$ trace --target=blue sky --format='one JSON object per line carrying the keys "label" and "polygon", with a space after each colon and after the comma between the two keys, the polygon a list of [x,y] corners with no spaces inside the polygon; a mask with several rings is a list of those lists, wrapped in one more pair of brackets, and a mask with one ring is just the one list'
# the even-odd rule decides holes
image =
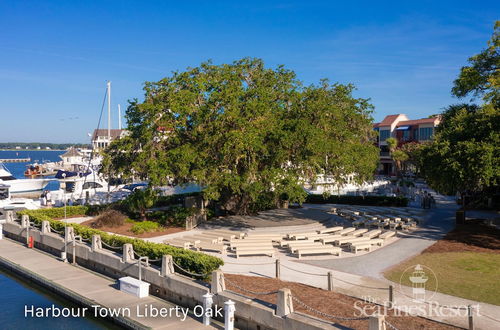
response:
{"label": "blue sky", "polygon": [[428,116],[457,101],[449,95],[452,83],[468,57],[483,49],[492,33],[494,21],[500,18],[500,4],[493,1],[300,1],[49,1],[3,1],[0,6],[0,142],[88,142],[87,133],[96,127],[107,79],[112,81],[113,127],[117,126],[117,104],[121,103],[123,112],[129,98],[142,98],[144,81],[156,81],[175,71],[212,59],[216,63],[226,63],[246,56],[262,58],[271,67],[282,64],[296,72],[299,78],[308,85],[326,77],[333,82],[354,83],[358,89],[355,96],[370,98],[375,106],[374,119],[381,120],[386,114],[405,113],[412,118]]}

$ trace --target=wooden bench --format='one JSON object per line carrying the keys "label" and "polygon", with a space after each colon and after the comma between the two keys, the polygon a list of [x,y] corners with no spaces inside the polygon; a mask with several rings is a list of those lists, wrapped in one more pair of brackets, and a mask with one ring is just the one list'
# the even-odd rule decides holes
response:
{"label": "wooden bench", "polygon": [[212,232],[208,231],[210,232],[203,232],[202,234],[207,236],[216,237],[220,240],[228,240],[228,241],[235,238],[236,236],[235,234],[231,234],[219,233]]}
{"label": "wooden bench", "polygon": [[356,230],[357,229],[353,227],[349,227],[347,228],[346,228],[338,232],[337,234],[342,235],[346,235]]}
{"label": "wooden bench", "polygon": [[329,243],[331,243],[340,238],[344,237],[346,236],[338,235],[330,235],[332,236],[325,237],[320,239],[319,241],[324,244]]}
{"label": "wooden bench", "polygon": [[296,233],[291,233],[287,234],[287,238],[296,240],[300,240],[307,239],[307,236],[317,234],[317,232],[300,232]]}
{"label": "wooden bench", "polygon": [[222,242],[224,239],[225,238],[215,233],[203,232],[199,235],[206,237],[208,237],[212,238],[217,239],[218,242]]}
{"label": "wooden bench", "polygon": [[339,246],[347,243],[358,238],[359,237],[351,236],[344,236],[340,238],[338,238],[333,241],[334,245],[338,245]]}
{"label": "wooden bench", "polygon": [[303,255],[307,255],[328,254],[335,254],[339,256],[340,256],[342,250],[341,249],[337,247],[330,246],[324,245],[326,246],[316,247],[307,247],[301,248],[296,250],[296,253],[299,260]]}
{"label": "wooden bench", "polygon": [[368,229],[358,229],[349,233],[350,236],[360,236],[365,233],[368,232]]}
{"label": "wooden bench", "polygon": [[189,241],[178,241],[173,240],[169,241],[164,241],[164,245],[165,244],[176,247],[186,249],[190,248],[190,247],[195,245]]}
{"label": "wooden bench", "polygon": [[224,255],[225,255],[227,251],[227,246],[223,244],[217,243],[216,244],[212,243],[203,242],[198,244],[194,247],[198,250],[202,249],[200,250],[215,251],[220,253]]}
{"label": "wooden bench", "polygon": [[319,247],[323,247],[326,246],[320,243],[311,243],[307,245],[302,245],[294,246],[296,245],[290,246],[289,247],[289,251],[293,253],[300,249],[306,249]]}
{"label": "wooden bench", "polygon": [[361,244],[352,244],[350,247],[351,252],[357,253],[357,251],[364,250],[368,250],[370,253],[371,249],[371,244],[368,244],[365,243]]}
{"label": "wooden bench", "polygon": [[231,235],[235,235],[235,237],[242,237],[246,235],[246,233],[244,232],[228,230],[211,230],[208,232],[217,233],[215,234]]}
{"label": "wooden bench", "polygon": [[192,236],[185,236],[181,237],[182,239],[191,240],[198,240],[201,242],[222,243],[222,239],[219,240],[217,237],[212,237],[204,235],[194,235]]}
{"label": "wooden bench", "polygon": [[241,239],[244,239],[242,240],[259,239],[268,239],[274,241],[281,241],[285,235],[281,234],[261,234],[253,233],[249,233]]}
{"label": "wooden bench", "polygon": [[332,227],[317,231],[320,234],[328,234],[332,233],[337,232],[344,229],[344,227],[340,226],[334,226],[336,227]]}
{"label": "wooden bench", "polygon": [[237,248],[235,252],[236,258],[239,258],[239,256],[258,255],[268,255],[273,258],[275,254],[275,250],[271,247],[272,248],[257,248],[246,250],[242,250]]}
{"label": "wooden bench", "polygon": [[379,229],[374,229],[376,230],[371,230],[366,233],[362,235],[363,237],[374,238],[380,235],[383,232]]}
{"label": "wooden bench", "polygon": [[239,248],[244,248],[249,247],[253,248],[260,247],[273,247],[271,241],[266,241],[262,242],[234,242],[230,243],[230,248],[233,250]]}
{"label": "wooden bench", "polygon": [[394,231],[387,231],[379,235],[379,238],[384,239],[384,240],[389,238],[395,236],[396,232]]}

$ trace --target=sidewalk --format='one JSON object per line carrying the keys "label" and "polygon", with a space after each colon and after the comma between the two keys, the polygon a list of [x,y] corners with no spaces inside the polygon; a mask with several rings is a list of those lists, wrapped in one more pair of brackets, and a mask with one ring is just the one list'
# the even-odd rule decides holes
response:
{"label": "sidewalk", "polygon": [[[381,274],[383,270],[419,253],[439,239],[453,228],[455,204],[451,199],[443,196],[436,197],[438,208],[430,210],[423,228],[407,234],[403,233],[400,239],[370,253],[358,256],[345,258],[333,258],[318,260],[299,261],[295,258],[281,255],[280,280],[297,282],[321,288],[327,289],[327,272],[332,272],[335,291],[358,297],[363,297],[377,303],[384,304],[389,300],[389,284],[394,286],[395,307],[400,309],[409,308],[423,308],[428,311],[431,306],[422,302],[413,301],[411,288],[400,286],[385,279]],[[433,315],[429,318],[462,327],[468,328],[468,320],[465,307],[469,305],[478,306],[480,315],[474,314],[474,328],[487,330],[500,328],[500,306],[483,303],[439,293],[428,292],[428,297],[432,297],[432,301],[444,307],[438,309],[444,315]],[[212,254],[223,258],[225,263],[222,269],[226,273],[275,278],[275,260],[268,257],[249,257],[237,259],[230,256],[222,256],[218,254]],[[465,306],[460,310],[448,308],[453,306]],[[267,230],[272,232],[274,227]],[[455,316],[449,315],[455,312]]]}
{"label": "sidewalk", "polygon": [[[153,306],[157,308],[175,309],[176,305],[152,296],[141,299],[129,294],[119,291],[115,281],[108,278],[67,263],[63,263],[52,256],[36,250],[27,248],[22,245],[4,238],[0,243],[0,266],[10,268],[5,265],[13,266],[23,272],[33,274],[30,275],[54,286],[71,296],[76,297],[79,301],[86,302],[86,307],[92,305],[100,305],[104,308],[123,311],[129,308],[131,316],[125,315],[125,321],[145,328],[162,329],[202,329],[213,328],[204,326],[200,321],[189,315],[183,320],[184,316],[171,315],[167,317],[143,317],[146,308]],[[93,308],[89,308],[88,313],[93,315]],[[25,303],[29,305],[29,300]]]}

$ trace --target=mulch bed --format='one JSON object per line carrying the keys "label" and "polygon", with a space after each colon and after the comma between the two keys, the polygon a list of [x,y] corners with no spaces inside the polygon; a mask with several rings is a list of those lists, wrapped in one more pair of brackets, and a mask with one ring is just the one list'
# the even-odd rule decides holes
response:
{"label": "mulch bed", "polygon": [[[133,223],[124,222],[124,224],[118,227],[111,227],[107,226],[95,228],[104,231],[114,233],[121,235],[129,236],[139,238],[149,238],[184,231],[184,228],[176,227],[169,227],[159,231],[143,233],[138,235],[132,232],[131,229],[133,227]],[[80,224],[85,226],[92,227],[91,225],[96,219],[91,219]]]}
{"label": "mulch bed", "polygon": [[[381,313],[387,312],[386,320],[399,329],[459,329],[461,328],[443,324],[418,317],[403,315],[394,315],[394,310],[388,309],[387,311],[383,306],[367,303],[361,300],[342,294],[313,287],[298,283],[282,281],[275,279],[259,277],[228,274],[225,274],[227,289],[262,302],[267,305],[271,304],[276,305],[277,294],[261,295],[257,295],[246,292],[234,286],[231,282],[247,290],[255,292],[267,292],[276,291],[282,288],[287,288],[291,290],[292,295],[307,305],[324,313],[336,316],[351,318],[360,316],[359,311],[355,306],[362,308],[367,307],[367,312],[372,313],[380,309]],[[309,310],[294,301],[293,305],[295,311],[323,319],[329,322],[346,327],[356,329],[368,329],[368,320],[354,320],[342,321],[325,317]]]}
{"label": "mulch bed", "polygon": [[494,227],[478,223],[467,223],[469,224],[458,225],[454,230],[450,232],[442,239],[438,241],[433,245],[422,252],[424,253],[457,252],[469,252],[492,253],[500,253],[500,230]]}

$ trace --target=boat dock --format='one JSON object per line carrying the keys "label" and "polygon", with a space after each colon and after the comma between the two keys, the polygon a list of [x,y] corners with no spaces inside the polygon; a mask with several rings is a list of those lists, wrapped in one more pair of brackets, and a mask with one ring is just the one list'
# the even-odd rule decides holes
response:
{"label": "boat dock", "polygon": [[12,158],[10,159],[0,159],[0,163],[13,163],[30,162],[31,160],[31,158]]}
{"label": "boat dock", "polygon": [[[11,271],[52,291],[58,295],[62,296],[87,309],[86,316],[93,316],[96,310],[93,306],[99,305],[98,318],[104,317],[107,312],[107,318],[123,327],[133,329],[214,329],[210,326],[205,326],[191,314],[184,319],[182,313],[179,318],[175,314],[168,317],[145,317],[144,312],[152,306],[158,309],[165,308],[171,310],[181,307],[167,301],[151,296],[144,298],[139,298],[133,295],[118,290],[116,281],[104,276],[87,270],[81,267],[60,261],[53,256],[34,249],[29,249],[17,242],[5,238],[0,241],[0,267]],[[123,314],[110,315],[110,311],[123,311]]]}

